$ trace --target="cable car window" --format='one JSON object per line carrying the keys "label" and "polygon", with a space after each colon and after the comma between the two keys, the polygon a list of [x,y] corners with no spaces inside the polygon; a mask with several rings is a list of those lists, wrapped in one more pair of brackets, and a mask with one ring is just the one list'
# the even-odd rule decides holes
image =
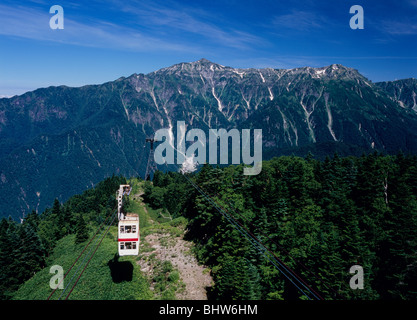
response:
{"label": "cable car window", "polygon": [[133,225],[132,228],[132,233],[136,233],[136,225]]}
{"label": "cable car window", "polygon": [[124,226],[122,226],[124,225],[120,226],[120,233],[124,233],[125,231],[124,230]]}
{"label": "cable car window", "polygon": [[131,227],[132,226],[125,226],[125,233],[131,233],[132,232]]}
{"label": "cable car window", "polygon": [[130,242],[126,242],[125,245],[126,245],[126,249],[132,249],[132,243]]}
{"label": "cable car window", "polygon": [[120,244],[120,249],[123,250],[124,248],[124,244],[122,241]]}

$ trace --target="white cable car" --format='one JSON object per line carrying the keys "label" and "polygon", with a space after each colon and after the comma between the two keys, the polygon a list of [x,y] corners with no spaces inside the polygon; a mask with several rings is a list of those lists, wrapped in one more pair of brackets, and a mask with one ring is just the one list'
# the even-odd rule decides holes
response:
{"label": "white cable car", "polygon": [[118,252],[119,256],[134,255],[138,255],[139,251],[139,245],[140,241],[139,234],[139,218],[137,214],[129,213],[123,216],[121,220],[119,220],[118,227]]}
{"label": "white cable car", "polygon": [[130,213],[124,214],[122,210],[123,204],[123,195],[129,195],[131,191],[130,185],[120,185],[119,190],[117,190],[116,195],[118,203],[118,252],[119,256],[134,255],[138,255],[139,251],[139,218],[137,214]]}

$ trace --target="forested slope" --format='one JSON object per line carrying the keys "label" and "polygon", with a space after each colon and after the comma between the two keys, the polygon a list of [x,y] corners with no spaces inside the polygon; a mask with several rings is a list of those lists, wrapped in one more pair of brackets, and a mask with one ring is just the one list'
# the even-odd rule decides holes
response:
{"label": "forested slope", "polygon": [[[83,194],[74,196],[62,205],[56,199],[52,207],[39,214],[33,211],[19,223],[11,219],[2,219],[0,223],[0,289],[1,299],[10,299],[21,284],[28,280],[40,271],[44,274],[43,278],[50,279],[53,274],[48,274],[49,270],[44,268],[59,257],[63,263],[56,263],[65,267],[65,272],[70,267],[65,264],[75,260],[91,236],[92,237],[97,228],[112,212],[116,206],[115,193],[120,184],[126,183],[126,178],[114,176],[101,181],[95,188],[87,189]],[[33,298],[41,298],[33,292],[47,288],[50,292],[48,279],[41,283],[39,288],[31,286]],[[110,239],[105,237],[103,241],[104,245]],[[112,251],[112,256],[116,252]]]}
{"label": "forested slope", "polygon": [[[143,198],[150,210],[145,214],[133,196],[129,209],[141,216],[141,238],[153,232],[157,235],[172,232],[175,238],[177,234],[176,224],[187,224],[186,240],[195,242],[193,251],[201,264],[208,267],[214,282],[208,293],[208,299],[306,299],[305,295],[293,285],[260,249],[253,245],[241,231],[245,230],[260,241],[270,253],[290,269],[323,299],[394,299],[413,300],[417,298],[417,157],[404,155],[388,156],[376,153],[357,157],[342,158],[336,155],[323,161],[315,160],[311,155],[306,158],[284,156],[263,162],[262,172],[256,176],[244,176],[241,165],[221,168],[204,165],[195,173],[156,172],[152,183],[145,181]],[[50,291],[49,284],[51,263],[62,264],[66,270],[93,232],[115,207],[115,190],[127,179],[114,176],[105,180],[92,189],[71,198],[62,205],[56,200],[52,207],[39,214],[33,212],[20,223],[5,218],[0,223],[0,289],[2,299],[43,299]],[[153,299],[142,273],[135,273],[135,282],[111,283],[111,263],[117,263],[115,256],[115,226],[104,239],[100,253],[92,260],[91,270],[100,270],[100,274],[86,273],[82,288],[74,297],[78,299]],[[349,284],[352,277],[348,270],[356,264],[364,268],[364,288],[353,290]],[[153,275],[161,281],[161,297],[174,298],[180,283],[169,288],[168,276]],[[238,222],[243,229],[237,230],[224,213]],[[153,254],[144,252],[150,247],[145,245],[142,258],[150,259]],[[168,222],[160,227],[154,224],[159,220]],[[168,264],[161,263],[161,273]]]}
{"label": "forested slope", "polygon": [[[375,153],[360,157],[341,158],[336,155],[321,162],[312,158],[286,157],[275,158],[263,163],[262,172],[256,176],[243,176],[241,166],[232,166],[222,169],[205,166],[191,178],[199,189],[192,187],[187,179],[176,173],[156,174],[153,185],[149,185],[145,193],[146,199],[157,206],[163,206],[173,214],[183,214],[189,221],[188,237],[197,243],[196,253],[202,262],[210,267],[215,284],[212,294],[213,299],[292,299],[305,298],[277,269],[271,261],[254,246],[212,205],[212,201],[233,217],[251,234],[257,237],[279,259],[306,281],[308,285],[324,299],[417,299],[417,158],[413,156],[385,156]],[[364,289],[352,290],[349,284],[352,276],[349,271],[353,265],[360,265],[364,271]]]}
{"label": "forested slope", "polygon": [[[192,297],[188,292],[187,279],[175,262],[174,255],[179,248],[191,246],[189,242],[182,240],[186,221],[182,216],[176,219],[160,217],[159,211],[148,208],[141,199],[143,181],[134,178],[128,179],[113,176],[101,182],[97,186],[71,198],[63,204],[55,201],[53,207],[40,214],[33,212],[20,223],[10,220],[2,219],[1,239],[1,299],[24,300],[65,300],[166,300],[179,299],[185,296]],[[137,214],[140,218],[140,255],[118,257],[117,234],[117,215],[115,193],[121,183],[132,185],[131,195],[124,198],[123,211]],[[197,270],[197,261],[187,258],[189,269]],[[150,237],[160,242],[156,248],[149,241]],[[172,254],[162,256],[158,253],[161,249]],[[181,246],[170,248],[173,241],[179,242]],[[200,289],[203,295],[205,291],[203,284]],[[53,288],[60,283],[63,287]],[[59,272],[63,278],[61,283]]]}

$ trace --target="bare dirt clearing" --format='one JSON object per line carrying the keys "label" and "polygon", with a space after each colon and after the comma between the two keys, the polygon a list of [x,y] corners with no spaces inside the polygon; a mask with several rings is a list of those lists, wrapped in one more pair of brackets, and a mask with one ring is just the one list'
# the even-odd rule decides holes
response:
{"label": "bare dirt clearing", "polygon": [[[165,261],[171,262],[172,266],[179,272],[182,285],[175,293],[176,300],[207,300],[207,293],[206,288],[213,286],[213,281],[210,275],[210,270],[204,266],[200,265],[192,252],[193,243],[183,239],[185,232],[185,227],[179,225],[174,227],[164,228],[164,224],[160,224],[151,217],[143,200],[143,191],[141,188],[133,197],[134,201],[138,202],[146,214],[148,223],[152,229],[148,235],[147,234],[140,244],[139,254],[140,258],[137,262],[140,267],[142,272],[150,279],[151,285],[153,291],[155,283],[152,282],[158,269],[156,266]],[[167,213],[168,216],[163,215],[162,211],[158,213],[166,221],[172,221],[172,217]]]}
{"label": "bare dirt clearing", "polygon": [[[183,236],[178,237],[174,237],[168,233],[164,234],[157,234],[153,233],[145,237],[145,245],[148,246],[146,252],[142,253],[142,257],[138,262],[142,271],[148,276],[152,277],[154,266],[153,259],[161,261],[170,261],[174,267],[180,272],[180,278],[185,285],[185,289],[177,291],[176,298],[179,300],[207,300],[207,296],[206,287],[212,286],[212,279],[207,268],[198,264],[197,260],[191,252],[192,243],[183,240]],[[148,258],[152,255],[152,259]]]}

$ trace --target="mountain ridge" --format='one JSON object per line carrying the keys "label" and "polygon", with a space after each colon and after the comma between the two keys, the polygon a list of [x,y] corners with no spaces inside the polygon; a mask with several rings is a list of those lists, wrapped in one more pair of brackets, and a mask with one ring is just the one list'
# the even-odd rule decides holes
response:
{"label": "mountain ridge", "polygon": [[[41,210],[56,197],[61,201],[113,174],[131,176],[144,175],[149,149],[144,140],[161,128],[173,128],[174,138],[176,121],[184,121],[187,127],[205,130],[212,128],[238,129],[263,128],[264,155],[296,154],[300,152],[327,153],[343,150],[342,155],[372,151],[391,153],[398,151],[413,152],[417,151],[417,109],[415,105],[417,82],[410,80],[382,83],[373,83],[354,69],[335,64],[319,68],[306,67],[291,69],[245,69],[223,66],[204,59],[192,62],[183,62],[145,74],[134,74],[101,84],[77,87],[57,86],[36,89],[19,96],[0,99],[0,183],[1,197],[0,214],[16,217],[33,209]],[[9,198],[7,194],[12,194],[17,198]]]}
{"label": "mountain ridge", "polygon": [[200,59],[195,61],[187,62],[181,62],[168,67],[164,67],[157,70],[146,73],[133,73],[127,76],[122,76],[116,79],[112,80],[105,81],[101,83],[95,84],[89,84],[77,86],[65,85],[49,85],[51,86],[37,88],[23,93],[11,96],[4,95],[0,95],[0,99],[8,99],[13,98],[27,94],[41,89],[58,88],[80,88],[94,86],[99,86],[118,81],[122,81],[132,77],[135,77],[140,75],[145,76],[155,73],[168,70],[173,68],[177,66],[199,64],[208,64],[216,66],[218,70],[219,68],[237,70],[248,71],[252,70],[259,71],[265,71],[278,70],[282,71],[299,70],[315,70],[317,71],[326,70],[331,67],[335,66],[349,71],[357,74],[361,77],[366,79],[370,82],[374,84],[383,83],[391,83],[399,81],[411,80],[415,80],[417,79],[412,77],[410,78],[401,79],[378,81],[374,82],[361,75],[357,69],[351,68],[338,63],[334,63],[327,66],[319,67],[313,67],[307,66],[291,68],[275,68],[271,67],[257,68],[252,67],[244,68],[237,68],[229,66],[225,66],[211,61],[205,58]]}

